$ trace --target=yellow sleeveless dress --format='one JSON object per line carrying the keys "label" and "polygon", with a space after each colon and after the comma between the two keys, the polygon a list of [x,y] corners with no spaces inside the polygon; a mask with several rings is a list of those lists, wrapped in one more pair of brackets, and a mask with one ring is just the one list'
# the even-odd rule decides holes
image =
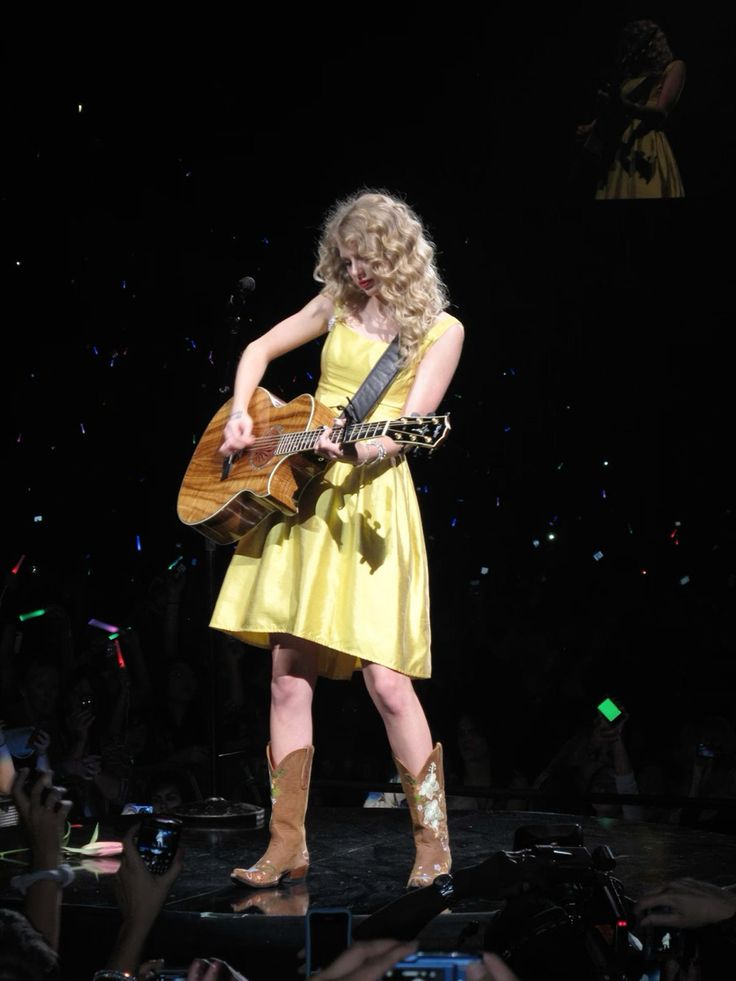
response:
{"label": "yellow sleeveless dress", "polygon": [[[684,189],[679,170],[669,141],[660,124],[656,125],[641,118],[634,117],[623,132],[611,166],[605,179],[596,192],[595,199],[645,199],[684,198]],[[628,79],[621,86],[621,96],[647,109],[656,108],[665,79],[675,63],[671,62],[660,75]]]}
{"label": "yellow sleeveless dress", "polygon": [[[415,678],[428,678],[431,672],[428,579],[427,560],[419,508],[407,458],[401,457],[359,467],[337,461],[312,480],[300,497],[298,515],[284,518],[276,514],[259,523],[239,542],[224,579],[210,625],[251,645],[270,648],[270,634],[286,633],[320,644],[318,674],[335,679],[347,679],[366,662],[378,663]],[[366,337],[352,328],[337,310],[321,352],[321,375],[315,398],[336,411],[352,396],[385,349],[386,343]],[[399,417],[416,373],[412,368],[399,374],[368,418],[377,420]],[[457,320],[443,313],[424,340],[421,355]]]}

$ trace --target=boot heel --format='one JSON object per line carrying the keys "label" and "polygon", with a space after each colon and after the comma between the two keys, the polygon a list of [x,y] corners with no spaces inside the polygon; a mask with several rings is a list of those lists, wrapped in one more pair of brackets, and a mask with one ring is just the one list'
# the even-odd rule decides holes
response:
{"label": "boot heel", "polygon": [[306,865],[287,871],[284,875],[281,881],[284,884],[295,884],[303,882],[307,876],[309,865]]}

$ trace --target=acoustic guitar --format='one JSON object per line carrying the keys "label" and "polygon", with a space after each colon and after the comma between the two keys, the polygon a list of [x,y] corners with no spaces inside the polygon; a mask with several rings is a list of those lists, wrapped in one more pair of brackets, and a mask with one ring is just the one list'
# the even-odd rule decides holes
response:
{"label": "acoustic guitar", "polygon": [[[260,386],[255,392],[247,409],[253,420],[254,443],[247,448],[224,458],[218,451],[223,439],[223,430],[231,411],[232,400],[228,400],[212,418],[196,447],[185,474],[178,494],[177,511],[180,520],[217,544],[229,544],[237,541],[259,522],[276,510],[288,516],[297,513],[299,497],[307,483],[328,465],[312,451],[323,427],[332,427],[335,413],[307,393],[285,403]],[[385,435],[410,448],[435,449],[446,437],[450,429],[449,414],[420,416],[406,416],[390,420],[350,423],[336,432],[338,442],[348,444]]]}

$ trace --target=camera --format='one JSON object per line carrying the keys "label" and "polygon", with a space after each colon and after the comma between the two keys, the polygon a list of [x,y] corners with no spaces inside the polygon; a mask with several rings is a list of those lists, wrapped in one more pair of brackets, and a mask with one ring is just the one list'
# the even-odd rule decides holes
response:
{"label": "camera", "polygon": [[[403,898],[369,916],[356,930],[359,940],[391,935],[403,940],[418,936],[432,917],[471,896],[503,903],[488,923],[481,947],[500,956],[520,979],[531,981],[639,981],[643,976],[658,971],[661,964],[688,953],[687,936],[676,930],[635,932],[634,901],[627,895],[621,882],[614,875],[616,860],[608,845],[586,848],[581,825],[524,825],[515,832],[512,850],[495,852],[479,864],[439,877],[431,886],[416,891],[416,899]],[[436,957],[445,960],[433,963],[405,961],[386,977],[455,978],[472,962],[472,955],[456,953],[434,955],[424,952],[420,958]]]}
{"label": "camera", "polygon": [[384,975],[385,979],[411,978],[416,979],[426,978],[435,981],[461,981],[466,978],[466,969],[469,964],[481,962],[481,954],[467,953],[418,952],[400,961]]}
{"label": "camera", "polygon": [[647,931],[640,937],[635,932],[632,900],[626,895],[623,885],[613,874],[617,861],[606,844],[590,850],[584,845],[581,826],[542,826],[518,828],[514,843],[517,850],[504,854],[518,866],[519,880],[528,883],[525,890],[508,898],[503,909],[492,919],[486,931],[484,946],[501,956],[524,981],[578,981],[638,981],[648,970],[681,953],[684,949],[682,932],[674,929]]}
{"label": "camera", "polygon": [[150,872],[155,875],[160,875],[166,872],[171,865],[177,850],[182,828],[182,822],[176,818],[146,814],[140,826],[136,843],[136,848]]}

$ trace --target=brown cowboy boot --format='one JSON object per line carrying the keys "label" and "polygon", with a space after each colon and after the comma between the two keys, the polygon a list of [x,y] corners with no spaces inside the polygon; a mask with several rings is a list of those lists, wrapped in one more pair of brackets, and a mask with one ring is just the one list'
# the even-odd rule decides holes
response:
{"label": "brown cowboy boot", "polygon": [[268,849],[259,861],[247,869],[235,868],[231,873],[232,882],[254,888],[268,888],[277,886],[281,881],[296,882],[303,880],[307,873],[309,862],[304,826],[314,748],[309,746],[290,752],[277,767],[273,764],[269,744],[266,755],[270,774],[272,809],[269,826],[270,838]]}
{"label": "brown cowboy boot", "polygon": [[403,762],[394,757],[410,811],[416,850],[415,862],[406,888],[418,888],[431,884],[438,875],[449,872],[451,867],[444,786],[444,775],[441,744],[437,743],[433,751],[417,775],[412,774]]}

